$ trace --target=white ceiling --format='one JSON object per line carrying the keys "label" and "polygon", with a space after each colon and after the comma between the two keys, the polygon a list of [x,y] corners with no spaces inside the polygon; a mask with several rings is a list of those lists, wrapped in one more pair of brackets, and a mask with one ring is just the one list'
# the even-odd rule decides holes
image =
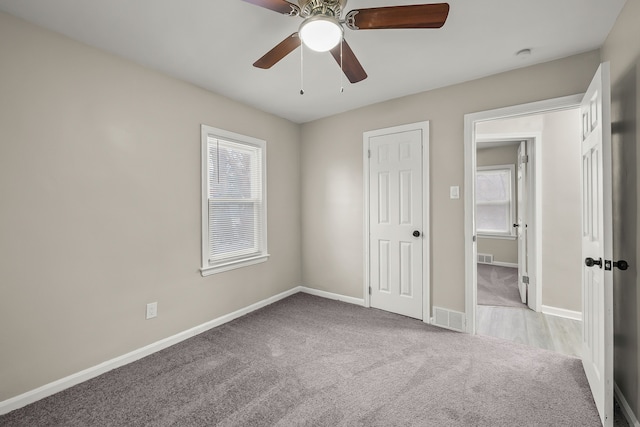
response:
{"label": "white ceiling", "polygon": [[[304,95],[300,95],[300,48],[269,70],[253,68],[252,63],[297,29],[302,20],[297,17],[289,17],[237,0],[0,0],[1,10],[188,82],[298,123],[306,122],[374,103],[592,50],[601,46],[626,0],[449,0],[450,12],[447,22],[442,29],[345,31],[345,37],[370,77],[355,85],[344,79],[344,93],[340,93],[341,71],[329,53],[314,53],[305,49],[304,62]],[[348,0],[347,10],[371,7],[427,3],[423,0]],[[527,58],[516,57],[515,52],[530,47],[533,53]]]}

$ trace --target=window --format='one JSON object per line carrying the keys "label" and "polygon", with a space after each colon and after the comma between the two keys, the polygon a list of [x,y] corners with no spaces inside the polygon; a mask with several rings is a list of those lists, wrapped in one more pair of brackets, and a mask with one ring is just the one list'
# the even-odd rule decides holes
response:
{"label": "window", "polygon": [[515,209],[514,204],[515,194],[514,175],[515,165],[498,165],[494,166],[477,167],[476,176],[476,227],[478,235],[509,237],[515,236],[512,224],[515,222]]}
{"label": "window", "polygon": [[265,141],[202,125],[202,267],[201,271],[204,276],[265,261],[268,259],[266,233],[266,178]]}

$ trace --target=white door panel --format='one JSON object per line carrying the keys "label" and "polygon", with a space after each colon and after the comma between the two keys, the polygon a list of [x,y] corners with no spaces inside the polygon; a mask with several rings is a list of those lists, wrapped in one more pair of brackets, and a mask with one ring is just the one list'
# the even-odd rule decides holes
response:
{"label": "white door panel", "polygon": [[[423,311],[423,282],[422,235],[423,231],[422,192],[422,134],[421,129],[369,137],[369,148],[372,156],[369,163],[370,201],[370,282],[371,289],[370,306],[416,318],[422,319]],[[414,237],[414,231],[420,232],[420,236]]]}
{"label": "white door panel", "polygon": [[612,210],[611,141],[609,72],[609,66],[607,62],[600,66],[581,104],[582,124],[582,208],[583,302],[583,364],[603,426],[612,426],[613,420],[613,280],[612,272],[605,268],[605,260],[612,260]]}

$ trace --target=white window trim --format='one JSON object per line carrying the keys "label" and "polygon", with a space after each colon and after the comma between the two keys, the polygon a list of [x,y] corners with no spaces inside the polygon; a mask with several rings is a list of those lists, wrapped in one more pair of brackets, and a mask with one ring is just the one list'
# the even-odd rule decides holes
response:
{"label": "white window trim", "polygon": [[[202,124],[201,129],[201,241],[201,266],[200,270],[203,277],[247,266],[253,265],[267,261],[269,257],[267,239],[267,202],[266,141],[209,126]],[[209,262],[209,212],[208,189],[208,141],[209,137],[261,148],[262,154],[262,171],[264,228],[262,226],[264,253],[243,258],[231,259],[227,262],[222,262],[212,266]]]}
{"label": "white window trim", "polygon": [[[515,206],[517,201],[516,199],[515,176],[515,164],[508,164],[504,165],[477,166],[477,171],[500,170],[509,170],[511,178],[510,188],[511,192],[511,199],[509,209],[510,224],[514,224],[516,221],[516,210]],[[513,227],[509,227],[509,231],[505,233],[493,232],[489,232],[477,230],[477,236],[481,238],[502,239],[507,239],[512,240],[518,238]],[[476,204],[478,203],[476,199]]]}
{"label": "white window trim", "polygon": [[478,238],[488,239],[505,240],[515,240],[517,239],[517,235],[496,234],[486,233],[478,233]]}

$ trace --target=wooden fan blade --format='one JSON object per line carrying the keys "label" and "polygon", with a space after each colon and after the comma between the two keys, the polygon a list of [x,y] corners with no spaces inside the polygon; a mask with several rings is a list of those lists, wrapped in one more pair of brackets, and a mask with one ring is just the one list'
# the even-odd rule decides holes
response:
{"label": "wooden fan blade", "polygon": [[299,8],[295,5],[292,4],[284,0],[243,0],[243,1],[274,11],[284,14],[291,15],[297,15],[299,12]]}
{"label": "wooden fan blade", "polygon": [[397,6],[363,9],[350,11],[346,16],[347,26],[353,30],[372,29],[421,28],[439,28],[443,26],[447,18],[449,11],[449,3],[438,3],[436,4],[429,4]]}
{"label": "wooden fan blade", "polygon": [[[351,83],[357,83],[367,78],[367,74],[347,42],[343,38],[342,45],[342,65],[343,71]],[[340,44],[339,44],[331,50],[331,53],[339,65],[341,64],[340,51]]]}
{"label": "wooden fan blade", "polygon": [[254,67],[265,69],[269,69],[270,68],[285,57],[295,49],[300,46],[301,42],[297,32],[286,38],[253,64]]}

